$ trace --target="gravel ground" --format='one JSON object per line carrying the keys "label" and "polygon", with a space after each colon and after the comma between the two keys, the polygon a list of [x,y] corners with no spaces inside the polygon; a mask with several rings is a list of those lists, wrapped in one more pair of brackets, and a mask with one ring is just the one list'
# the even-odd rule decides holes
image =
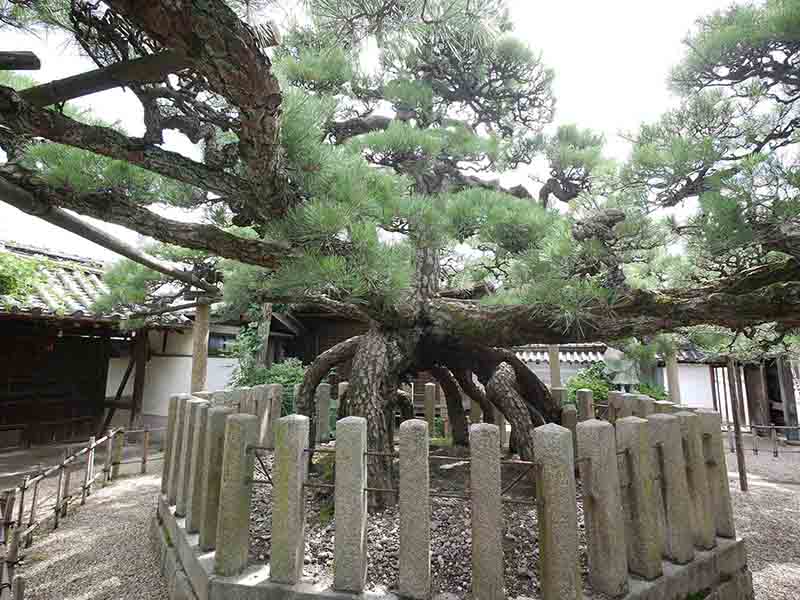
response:
{"label": "gravel ground", "polygon": [[747,452],[745,458],[748,475],[749,492],[740,492],[735,455],[727,452],[726,456],[731,485],[732,500],[738,535],[747,540],[748,562],[753,575],[754,588],[757,600],[796,600],[800,595],[800,458],[800,454],[788,454],[785,450],[800,450],[797,446],[780,446],[778,458],[773,457],[771,451],[764,452],[761,444],[762,451],[757,455]]}
{"label": "gravel ground", "polygon": [[157,559],[151,549],[148,534],[150,520],[155,512],[155,501],[160,485],[160,473],[141,477],[121,478],[106,488],[95,491],[85,505],[76,509],[62,521],[59,529],[39,535],[31,548],[26,550],[18,572],[26,577],[26,600],[145,600],[167,599],[166,585],[160,574]]}
{"label": "gravel ground", "polygon": [[[472,598],[470,580],[471,554],[470,501],[448,498],[431,498],[431,560],[432,592],[450,600]],[[538,564],[538,526],[535,506],[522,504],[504,504],[504,534],[503,541],[506,594],[508,598],[539,598]],[[308,493],[306,509],[307,520],[304,577],[310,582],[330,584],[333,578],[335,520],[332,508],[332,497],[325,493]],[[399,512],[396,506],[369,515],[367,529],[368,556],[367,590],[396,590],[399,550]],[[251,561],[262,562],[269,560],[271,534],[271,486],[257,486],[254,494],[251,511]],[[432,468],[432,491],[463,492],[469,462],[455,462],[442,469],[439,463]],[[578,501],[579,537],[582,575],[585,583],[587,567],[582,507],[579,491]],[[515,466],[503,466],[504,486],[520,472]],[[515,498],[530,501],[530,489],[519,485]],[[256,479],[264,479],[263,472],[257,466]],[[271,471],[271,457],[264,462]]]}

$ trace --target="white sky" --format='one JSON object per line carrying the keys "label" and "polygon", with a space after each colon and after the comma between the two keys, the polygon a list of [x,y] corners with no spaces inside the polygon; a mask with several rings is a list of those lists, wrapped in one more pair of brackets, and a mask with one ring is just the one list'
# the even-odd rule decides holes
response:
{"label": "white sky", "polygon": [[[600,131],[606,135],[608,154],[619,159],[627,157],[628,145],[617,134],[635,130],[641,122],[654,120],[676,102],[667,89],[668,72],[683,56],[682,40],[697,18],[729,5],[731,0],[674,0],[667,2],[652,0],[614,0],[610,2],[596,2],[592,0],[563,0],[547,3],[530,0],[509,0],[517,35],[542,52],[544,63],[555,69],[556,123],[573,123]],[[13,240],[107,260],[115,257],[109,251],[0,202],[0,240]],[[94,64],[80,54],[75,44],[65,44],[63,36],[38,37],[5,31],[0,38],[0,50],[32,50],[42,59],[42,70],[28,73],[42,83],[92,69]],[[85,97],[74,102],[90,108],[105,120],[119,120],[131,135],[143,134],[142,111],[133,94],[116,89]],[[167,148],[197,157],[196,149],[181,135],[167,133]],[[119,227],[102,224],[105,228],[130,242],[141,242],[140,237]]]}

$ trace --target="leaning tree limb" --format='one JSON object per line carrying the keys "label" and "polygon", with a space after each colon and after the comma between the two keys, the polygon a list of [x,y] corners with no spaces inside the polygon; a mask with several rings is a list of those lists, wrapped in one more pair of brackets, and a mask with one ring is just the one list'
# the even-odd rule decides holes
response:
{"label": "leaning tree limb", "polygon": [[503,362],[498,366],[486,385],[487,398],[497,406],[511,426],[514,431],[527,433],[515,436],[518,451],[523,460],[533,460],[533,438],[532,434],[534,427],[545,423],[542,419],[540,423],[535,422],[529,407],[518,386],[514,369],[507,363]]}
{"label": "leaning tree limb", "polygon": [[[458,382],[461,388],[471,399],[480,405],[484,422],[493,424],[495,421],[492,403],[487,398],[484,388],[475,379],[475,377],[471,371],[464,369],[452,369],[451,371]],[[471,419],[475,419],[475,415],[471,415]]]}
{"label": "leaning tree limb", "polygon": [[[559,306],[535,305],[484,305],[474,302],[438,298],[431,301],[428,313],[431,325],[431,336],[443,345],[459,342],[479,345],[512,347],[532,343],[565,343],[603,339],[610,340],[649,335],[695,325],[712,324],[736,330],[749,326],[774,322],[790,327],[800,327],[800,264],[792,259],[743,271],[734,278],[728,278],[691,288],[680,288],[657,291],[629,290],[612,305],[600,303],[587,305],[580,315],[567,322]],[[414,320],[410,309],[401,307],[397,310],[409,321]]]}
{"label": "leaning tree limb", "polygon": [[226,197],[237,198],[248,193],[256,193],[252,183],[232,173],[190,159],[178,153],[165,150],[140,138],[129,137],[109,127],[85,124],[52,110],[37,107],[23,99],[24,92],[18,92],[9,87],[0,86],[0,126],[7,127],[16,134],[28,137],[39,137],[131,163],[158,174]]}
{"label": "leaning tree limb", "polygon": [[[314,408],[315,392],[320,383],[334,367],[353,358],[364,336],[354,336],[336,345],[319,355],[307,369],[295,400],[297,412],[310,418],[309,439],[309,449],[314,447],[316,436],[316,412]],[[309,464],[313,454],[309,453]]]}
{"label": "leaning tree limb", "polygon": [[43,107],[62,103],[72,99],[106,90],[131,84],[154,83],[165,80],[169,74],[178,72],[190,65],[185,57],[174,51],[166,51],[160,53],[118,63],[102,68],[42,84],[20,91],[20,96],[34,107]]}
{"label": "leaning tree limb", "polygon": [[445,395],[447,412],[449,417],[454,445],[465,447],[469,445],[466,418],[463,406],[461,389],[454,375],[446,368],[440,366],[431,368],[429,371],[440,385]]}
{"label": "leaning tree limb", "polygon": [[43,202],[33,194],[11,183],[0,175],[0,199],[26,212],[102,246],[149,268],[185,283],[203,290],[214,296],[219,293],[218,288],[201,280],[189,272],[174,268],[130,246],[68,212]]}
{"label": "leaning tree limb", "polygon": [[81,214],[119,225],[164,242],[213,253],[219,256],[274,269],[291,251],[288,245],[277,242],[239,237],[210,224],[186,223],[165,218],[114,191],[101,191],[89,193],[77,193],[68,187],[55,187],[42,182],[33,172],[12,163],[0,166],[0,179],[27,192],[37,202],[20,201],[20,195],[6,195],[0,199],[36,216],[47,214],[46,207],[65,208]]}

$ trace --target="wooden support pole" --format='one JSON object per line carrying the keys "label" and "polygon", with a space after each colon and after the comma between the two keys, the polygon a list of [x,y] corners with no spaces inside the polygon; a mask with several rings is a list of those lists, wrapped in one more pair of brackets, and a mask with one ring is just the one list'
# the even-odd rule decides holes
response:
{"label": "wooden support pole", "polygon": [[550,389],[561,387],[560,356],[559,353],[559,345],[548,345],[548,354],[550,373]]}
{"label": "wooden support pole", "polygon": [[208,347],[210,320],[210,304],[204,303],[197,306],[195,314],[195,320],[193,328],[193,346],[191,380],[191,392],[203,391],[206,387],[207,381]]}
{"label": "wooden support pole", "polygon": [[109,429],[107,432],[106,449],[106,456],[104,466],[105,479],[106,483],[111,482],[112,478],[112,461],[113,443],[113,439],[114,435],[113,430]]}
{"label": "wooden support pole", "polygon": [[141,474],[147,474],[148,455],[150,438],[150,431],[146,426],[142,435],[142,453],[141,470]]}
{"label": "wooden support pole", "polygon": [[94,459],[94,451],[95,437],[91,436],[89,440],[89,449],[86,455],[86,464],[84,474],[84,480],[81,493],[81,505],[85,505],[86,498],[89,494],[90,482],[91,482]]}
{"label": "wooden support pole", "polygon": [[[64,486],[63,499],[61,509],[61,518],[66,517],[70,500],[71,502],[70,487],[71,475],[72,471],[67,464],[65,468]],[[70,453],[69,449],[68,447],[67,452]]]}
{"label": "wooden support pole", "polygon": [[61,515],[61,506],[64,501],[65,496],[64,489],[65,471],[67,468],[65,462],[69,455],[65,449],[59,469],[56,494],[56,500],[54,508],[54,513],[53,530],[58,528]]}
{"label": "wooden support pole", "polygon": [[18,512],[18,516],[16,520],[16,528],[21,529],[23,525],[24,505],[26,491],[28,486],[29,476],[25,475],[23,479],[23,482],[19,489],[20,489]]}
{"label": "wooden support pole", "polygon": [[672,354],[666,357],[666,366],[670,400],[677,405],[681,405],[681,398],[678,366],[676,354]]}
{"label": "wooden support pole", "polygon": [[141,410],[143,399],[145,383],[146,368],[148,357],[148,340],[147,329],[141,328],[136,331],[134,342],[134,349],[135,367],[133,392],[129,422],[129,428],[134,428]]}
{"label": "wooden support pole", "polygon": [[736,383],[738,372],[738,365],[732,357],[728,357],[728,377],[730,389],[731,405],[731,411],[733,415],[734,432],[738,472],[739,472],[740,487],[742,491],[748,491],[748,486],[746,468],[742,438],[740,420],[740,400]]}
{"label": "wooden support pole", "polygon": [[31,508],[29,514],[28,524],[27,529],[29,530],[25,537],[24,544],[26,549],[33,544],[33,535],[31,529],[36,522],[37,514],[37,506],[39,498],[39,489],[42,479],[38,479],[34,484]]}

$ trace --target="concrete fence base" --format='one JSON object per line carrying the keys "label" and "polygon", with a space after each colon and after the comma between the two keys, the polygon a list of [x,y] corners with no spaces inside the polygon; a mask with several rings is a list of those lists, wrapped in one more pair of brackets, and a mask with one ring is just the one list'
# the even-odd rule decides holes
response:
{"label": "concrete fence base", "polygon": [[[356,600],[401,600],[389,592],[355,594],[335,591],[329,586],[302,581],[294,585],[282,585],[269,582],[269,565],[250,565],[242,574],[232,577],[222,577],[213,574],[214,553],[200,550],[198,534],[186,534],[184,518],[175,517],[174,508],[167,505],[164,497],[159,499],[157,513],[151,522],[151,537],[161,570],[167,581],[170,600]],[[712,551],[697,551],[694,561],[686,565],[677,565],[666,561],[662,563],[663,575],[652,581],[635,578],[628,579],[628,593],[617,600],[682,600],[690,594],[705,590],[711,590],[710,600],[752,600],[752,584],[746,560],[745,543],[741,540],[717,538],[717,546]]]}
{"label": "concrete fence base", "polygon": [[[710,591],[712,599],[752,600],[752,587],[743,543],[733,537],[727,480],[723,481],[724,453],[718,427],[720,415],[677,412],[661,403],[654,413],[652,399],[628,394],[620,396],[614,423],[595,419],[591,390],[579,391],[580,408],[565,407],[561,427],[552,423],[533,429],[534,461],[527,463],[535,474],[540,587],[542,600],[585,600],[580,565],[576,470],[579,466],[589,569],[588,582],[593,594],[631,600],[682,600],[695,592]],[[238,414],[205,400],[174,398],[171,459],[152,530],[172,600],[235,599],[394,599],[394,594],[367,591],[367,492],[388,492],[367,487],[367,421],[357,416],[337,421],[334,498],[336,515],[334,576],[315,584],[303,577],[306,470],[309,418],[297,415],[280,418],[269,427],[269,387],[243,389],[239,395]],[[471,583],[473,597],[483,600],[505,599],[503,542],[502,425],[472,424],[470,428]],[[403,597],[424,600],[430,598],[430,521],[429,422],[414,419],[404,422],[399,431],[400,455],[399,507],[400,517],[399,589]],[[271,436],[276,446],[270,483],[273,487],[271,564],[253,564],[249,558],[249,530],[254,458]],[[317,393],[322,415],[328,412],[329,389]],[[623,416],[629,407],[636,416]]]}

